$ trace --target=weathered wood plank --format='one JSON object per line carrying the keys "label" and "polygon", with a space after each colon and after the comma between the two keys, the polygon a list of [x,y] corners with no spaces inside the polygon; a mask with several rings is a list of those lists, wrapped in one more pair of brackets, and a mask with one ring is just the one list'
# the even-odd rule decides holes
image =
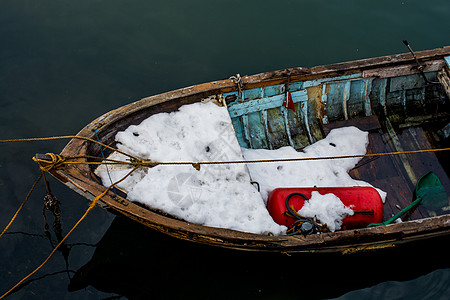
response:
{"label": "weathered wood plank", "polygon": [[355,74],[337,76],[333,77],[317,78],[319,79],[307,80],[303,81],[303,88],[307,88],[322,85],[326,83],[331,83],[346,82],[348,81],[357,79],[362,78],[362,73],[353,73]]}
{"label": "weathered wood plank", "polygon": [[[397,213],[408,205],[413,201],[413,190],[406,188],[408,185],[403,176],[396,177],[390,177],[389,179],[379,180],[374,181],[373,184],[383,190],[387,192],[387,197],[386,202],[384,208],[384,218],[388,219]],[[424,217],[419,210],[416,209],[403,217],[402,220],[415,219],[420,219]]]}
{"label": "weathered wood plank", "polygon": [[243,126],[242,122],[241,117],[231,118],[236,135],[238,141],[240,146],[246,148],[250,147],[244,136]]}
{"label": "weathered wood plank", "polygon": [[248,115],[249,137],[251,141],[252,148],[255,149],[267,149],[269,148],[263,121],[261,117],[261,112],[254,112],[249,114]]}
{"label": "weathered wood plank", "polygon": [[349,99],[347,102],[347,106],[348,118],[356,118],[361,117],[368,116],[372,115],[371,101],[369,96],[371,92],[373,78],[366,78],[368,79],[357,80],[351,81],[351,87],[349,95]]}
{"label": "weathered wood plank", "polygon": [[443,67],[438,73],[437,77],[439,81],[444,89],[448,97],[450,98],[450,79],[448,74],[446,70]]}
{"label": "weathered wood plank", "polygon": [[364,131],[377,131],[381,129],[381,125],[378,119],[375,115],[372,116],[364,117],[357,119],[353,119],[333,122],[328,124],[323,124],[323,129],[326,136],[332,129],[337,128],[348,126],[354,126]]}
{"label": "weathered wood plank", "polygon": [[[301,67],[289,68],[275,71],[262,73],[250,76],[242,76],[244,84],[251,88],[258,86],[265,86],[269,81],[272,84],[287,82],[289,73],[291,82],[302,81],[308,80],[322,76],[327,73],[340,72],[346,72],[349,74],[379,67],[380,68],[409,62],[412,66],[415,62],[410,52],[399,54],[365,59],[328,65],[312,67],[313,68]],[[430,50],[418,51],[414,52],[421,63],[426,63],[426,61],[436,59],[434,58],[450,55],[450,46],[447,46]],[[221,85],[222,81],[217,81],[216,85]],[[228,82],[232,82],[230,79]]]}
{"label": "weathered wood plank", "polygon": [[[409,51],[408,53],[378,57],[377,58],[357,60],[350,63],[341,63],[324,66],[319,66],[310,68],[310,72],[313,74],[324,72],[336,71],[341,70],[344,68],[347,70],[350,69],[354,69],[373,68],[377,66],[390,65],[394,65],[401,62],[408,62],[415,63],[414,59]],[[450,46],[446,46],[444,47],[431,50],[419,51],[415,52],[417,58],[423,63],[424,60],[432,59],[436,57],[443,56],[450,52]]]}
{"label": "weathered wood plank", "polygon": [[310,143],[308,132],[305,125],[307,119],[305,107],[307,106],[307,102],[302,102],[294,105],[296,109],[294,113],[291,109],[287,111],[288,119],[290,130],[291,137],[293,141],[295,149],[301,149],[309,145]]}
{"label": "weathered wood plank", "polygon": [[[395,68],[389,67],[374,69],[364,71],[362,76],[365,78],[375,77],[378,78],[386,78],[416,74],[420,74],[421,73],[417,68],[416,62],[410,64],[396,67]],[[435,72],[442,68],[444,64],[445,64],[443,60],[441,61],[431,61],[423,63],[423,72],[427,73],[428,72]]]}
{"label": "weathered wood plank", "polygon": [[[244,100],[243,102],[238,102],[230,104],[228,108],[231,117],[243,116],[241,115],[249,114],[254,112],[266,110],[274,108],[281,107],[286,98],[285,93],[281,94],[248,100]],[[307,94],[306,90],[299,90],[301,91],[292,92],[291,94],[293,102],[296,103],[304,101],[307,101]]]}
{"label": "weathered wood plank", "polygon": [[421,88],[425,86],[425,82],[422,76],[418,74],[411,74],[413,75],[404,76],[400,76],[392,78],[391,77],[389,91],[392,92],[405,90]]}
{"label": "weathered wood plank", "polygon": [[[345,82],[337,82],[335,83],[331,83],[327,84],[325,89],[326,99],[326,107],[325,111],[327,118],[329,122],[333,122],[339,120],[345,119],[344,112],[344,104],[346,104],[345,100],[341,101],[344,99],[348,99],[349,95],[349,89],[346,89],[346,86],[350,86]],[[346,90],[348,91],[346,96],[345,94]]]}
{"label": "weathered wood plank", "polygon": [[[381,156],[383,157],[369,158],[371,157],[363,158],[349,173],[353,178],[365,181],[382,190],[388,193],[384,207],[385,219],[389,218],[403,208],[411,203],[414,189],[412,185],[404,178],[402,171],[398,169],[401,165],[394,156]],[[328,132],[332,129],[347,126],[355,126],[362,130],[369,132],[369,144],[367,150],[367,154],[376,153],[382,153],[389,152],[382,137],[381,126],[376,116],[370,116],[365,118],[345,120],[347,121],[334,122],[324,126],[324,131]],[[422,213],[418,211],[412,214],[411,217],[416,218],[422,218]]]}
{"label": "weathered wood plank", "polygon": [[288,136],[287,136],[285,123],[283,115],[280,108],[274,108],[267,110],[268,130],[271,143],[274,149],[277,149],[284,146],[288,146],[289,144]]}
{"label": "weathered wood plank", "polygon": [[[407,155],[411,166],[415,172],[416,176],[420,177],[431,171],[437,175],[444,187],[444,188],[450,196],[450,181],[435,153],[431,152],[426,153],[412,154]],[[424,130],[420,127],[412,127],[407,129],[403,130],[401,137],[401,142],[405,150],[424,149],[431,149],[433,148],[428,139]],[[420,207],[422,214],[427,216],[434,215],[440,215],[444,212],[439,210],[435,211],[429,211],[423,207]]]}

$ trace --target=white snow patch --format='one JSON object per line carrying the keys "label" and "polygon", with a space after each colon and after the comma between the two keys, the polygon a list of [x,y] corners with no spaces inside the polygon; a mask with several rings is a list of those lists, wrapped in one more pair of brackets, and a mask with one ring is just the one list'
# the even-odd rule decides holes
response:
{"label": "white snow patch", "polygon": [[319,222],[327,225],[331,232],[341,229],[342,221],[346,216],[355,214],[351,208],[345,206],[339,198],[335,195],[330,193],[323,195],[316,191],[311,192],[311,197],[298,212],[301,216],[313,218],[316,217]]}
{"label": "white snow patch", "polygon": [[[250,181],[249,173],[244,164],[225,164],[221,165],[202,165],[199,172],[190,165],[161,165],[151,168],[143,168],[136,171],[118,186],[127,192],[129,200],[136,201],[178,217],[192,223],[215,227],[227,228],[247,232],[266,234],[270,232],[276,235],[282,234],[287,228],[275,223],[270,216],[260,195]],[[227,109],[211,103],[199,103],[183,106],[176,112],[153,115],[136,126],[132,126],[116,135],[119,149],[142,159],[161,162],[186,161],[211,161],[244,160]],[[108,167],[113,182],[120,179],[130,171],[130,167]],[[111,184],[105,166],[96,171],[106,186]],[[128,158],[120,154],[114,153],[108,158],[124,161]]]}

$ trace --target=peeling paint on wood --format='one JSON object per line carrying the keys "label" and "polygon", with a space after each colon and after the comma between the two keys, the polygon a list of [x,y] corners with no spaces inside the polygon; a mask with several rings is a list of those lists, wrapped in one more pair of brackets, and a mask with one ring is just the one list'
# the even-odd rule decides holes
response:
{"label": "peeling paint on wood", "polygon": [[372,87],[373,78],[367,78],[369,79],[364,79],[364,92],[361,96],[363,100],[364,98],[364,104],[365,116],[369,116],[372,115],[371,103],[369,94],[370,95]]}
{"label": "peeling paint on wood", "polygon": [[[420,72],[417,68],[417,64],[415,62],[410,64],[399,66],[394,67],[390,66],[376,69],[367,70],[363,72],[363,77],[366,78],[388,78],[400,76],[404,76],[414,74],[420,74]],[[435,72],[442,68],[445,62],[437,60],[437,61],[423,62],[423,72]]]}
{"label": "peeling paint on wood", "polygon": [[254,112],[250,114],[248,114],[249,131],[252,148],[259,149],[263,148],[268,150],[269,146],[268,139],[266,135],[266,131],[264,126],[263,119],[261,116],[261,112]]}
{"label": "peeling paint on wood", "polygon": [[308,145],[313,143],[314,142],[314,138],[312,136],[309,124],[308,115],[308,103],[310,102],[305,102],[301,104],[301,118],[305,127],[306,131],[306,138],[302,138],[302,139],[299,144],[300,148],[306,147]]}
{"label": "peeling paint on wood", "polygon": [[[231,117],[236,117],[251,113],[253,112],[267,110],[273,108],[281,107],[285,99],[285,94],[283,93],[278,95],[268,96],[261,98],[257,98],[249,100],[243,102],[233,103],[228,106],[228,109]],[[302,102],[307,100],[307,94],[305,90],[301,90],[291,93],[292,97],[294,103]]]}
{"label": "peeling paint on wood", "polygon": [[445,63],[446,61],[447,68],[450,68],[450,56],[445,56],[447,57],[444,57]]}
{"label": "peeling paint on wood", "polygon": [[425,82],[422,76],[418,74],[413,74],[415,75],[404,76],[394,77],[390,79],[390,92],[400,91],[405,90],[419,88],[424,86]]}
{"label": "peeling paint on wood", "polygon": [[272,108],[267,111],[268,115],[268,128],[270,138],[274,149],[289,145],[288,137],[286,131],[286,127],[283,114],[280,107],[276,108]]}
{"label": "peeling paint on wood", "polygon": [[267,114],[267,110],[265,110],[261,112],[261,117],[264,128],[265,135],[267,139],[267,141],[268,149],[272,150],[273,148],[273,144],[270,137],[269,132],[268,123]]}
{"label": "peeling paint on wood", "polygon": [[323,91],[326,87],[326,85],[320,85],[307,88],[308,98],[307,106],[304,113],[306,117],[306,125],[310,142],[313,143],[319,139],[317,131],[314,127],[318,126],[318,124],[327,123],[322,119],[326,118],[326,113],[325,111],[327,102],[323,103],[323,95],[326,95],[325,91]]}
{"label": "peeling paint on wood", "polygon": [[314,80],[306,81],[303,84],[303,88],[307,88],[320,85],[327,83],[337,82],[344,81],[349,81],[347,80],[362,78],[362,73],[357,73],[355,74],[347,75],[343,76],[339,76],[328,78],[322,78]]}
{"label": "peeling paint on wood", "polygon": [[342,102],[342,108],[345,121],[346,120],[348,120],[348,111],[347,109],[348,103],[350,96],[350,91],[351,81],[347,81],[345,84],[343,93]]}

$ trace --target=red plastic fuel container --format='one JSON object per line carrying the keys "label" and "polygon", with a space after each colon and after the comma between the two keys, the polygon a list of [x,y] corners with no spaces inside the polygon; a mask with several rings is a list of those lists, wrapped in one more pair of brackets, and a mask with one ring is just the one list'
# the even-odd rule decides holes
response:
{"label": "red plastic fuel container", "polygon": [[[293,193],[301,193],[310,199],[312,191],[317,191],[323,195],[331,193],[335,195],[342,201],[345,206],[349,207],[354,211],[354,215],[345,217],[343,220],[342,229],[349,229],[362,228],[372,223],[379,223],[383,221],[383,205],[382,200],[378,192],[373,187],[361,187],[322,187],[300,188],[277,188],[270,193],[267,204],[268,211],[276,223],[290,227],[293,225],[296,219],[287,214],[286,202],[286,198]],[[297,212],[303,207],[305,200],[301,195],[292,195],[289,200],[289,206],[293,207]]]}

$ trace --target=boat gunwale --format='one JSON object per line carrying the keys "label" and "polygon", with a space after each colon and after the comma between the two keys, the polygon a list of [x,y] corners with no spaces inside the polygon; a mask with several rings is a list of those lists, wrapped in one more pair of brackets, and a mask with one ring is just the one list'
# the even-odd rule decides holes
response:
{"label": "boat gunwale", "polygon": [[[416,237],[439,234],[450,231],[450,215],[446,215],[418,220],[413,220],[391,225],[321,234],[309,236],[268,236],[220,228],[209,227],[167,217],[137,205],[123,198],[118,202],[111,191],[100,200],[106,207],[132,218],[152,228],[176,237],[197,242],[244,250],[299,251],[306,249],[329,247],[345,248],[364,243],[385,243],[387,237],[393,237],[393,240],[399,241]],[[195,85],[144,98],[106,113],[96,119],[84,127],[76,136],[94,139],[96,135],[94,128],[100,134],[105,134],[110,126],[138,112],[172,101],[180,101],[189,97],[197,97],[213,95],[238,90],[233,78]],[[367,69],[374,69],[395,64],[409,64],[415,62],[410,53],[398,54],[309,68],[293,68],[242,77],[246,88],[276,84],[284,82],[289,74],[292,82],[317,78],[330,77],[343,74],[357,73]],[[61,169],[51,171],[54,176],[73,189],[77,189],[86,195],[90,194],[93,198],[103,192],[105,188],[93,179],[90,168],[85,165],[71,165]],[[87,155],[89,141],[73,138],[61,152],[61,156],[68,156]],[[419,60],[428,60],[441,59],[445,56],[450,55],[450,45],[442,48],[415,52]]]}

